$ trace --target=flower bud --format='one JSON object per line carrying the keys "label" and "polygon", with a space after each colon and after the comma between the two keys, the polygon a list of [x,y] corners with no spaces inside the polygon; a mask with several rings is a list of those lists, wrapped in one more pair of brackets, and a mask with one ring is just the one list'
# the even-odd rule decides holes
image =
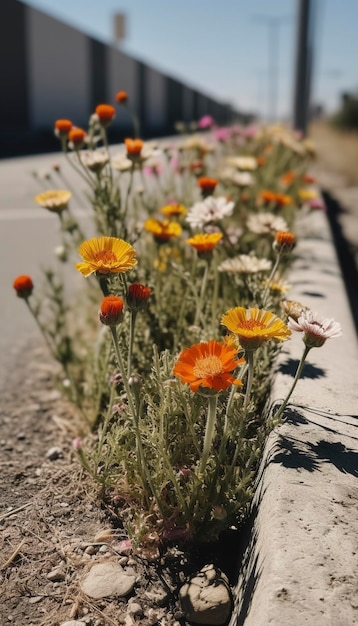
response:
{"label": "flower bud", "polygon": [[20,275],[14,279],[13,285],[18,297],[26,299],[30,296],[33,290],[33,283],[31,277],[27,275]]}
{"label": "flower bud", "polygon": [[292,232],[286,231],[278,231],[275,236],[274,249],[279,253],[288,253],[292,251],[295,245],[295,237]]}
{"label": "flower bud", "polygon": [[101,303],[99,314],[99,318],[101,322],[105,325],[113,327],[117,325],[122,322],[123,318],[123,314],[124,302],[120,297],[113,295],[108,296],[104,297]]}
{"label": "flower bud", "polygon": [[134,283],[128,287],[126,298],[127,305],[129,310],[133,311],[137,311],[142,309],[146,307],[149,298],[151,294],[151,289],[143,284],[138,283]]}
{"label": "flower bud", "polygon": [[106,127],[110,124],[115,116],[115,109],[112,105],[106,104],[101,104],[96,107],[95,112],[98,117],[98,120],[101,125],[101,126]]}

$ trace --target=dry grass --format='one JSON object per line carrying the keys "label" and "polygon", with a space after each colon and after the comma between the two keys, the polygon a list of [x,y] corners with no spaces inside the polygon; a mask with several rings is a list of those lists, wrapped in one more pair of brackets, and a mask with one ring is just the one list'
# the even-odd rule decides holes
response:
{"label": "dry grass", "polygon": [[319,161],[329,169],[341,174],[345,176],[348,184],[353,185],[358,185],[358,132],[344,132],[335,128],[325,121],[317,121],[310,125],[309,133],[311,137],[315,141]]}

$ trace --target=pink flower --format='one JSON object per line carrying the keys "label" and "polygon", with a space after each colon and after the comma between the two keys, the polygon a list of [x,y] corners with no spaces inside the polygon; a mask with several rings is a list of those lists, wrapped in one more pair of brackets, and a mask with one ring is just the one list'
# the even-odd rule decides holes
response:
{"label": "pink flower", "polygon": [[205,115],[199,120],[198,124],[198,128],[204,129],[208,129],[212,127],[214,123],[214,121],[213,117],[209,115]]}
{"label": "pink flower", "polygon": [[318,198],[313,199],[308,202],[309,205],[312,209],[326,211],[326,206],[322,198],[318,197]]}
{"label": "pink flower", "polygon": [[225,142],[226,141],[230,138],[231,134],[230,130],[227,128],[218,128],[214,130],[214,135],[217,140]]}
{"label": "pink flower", "polygon": [[303,340],[308,348],[317,347],[321,347],[327,339],[340,336],[342,333],[340,324],[333,319],[327,319],[319,318],[317,314],[308,309],[301,314],[296,321],[290,316],[288,320],[288,329],[304,333]]}

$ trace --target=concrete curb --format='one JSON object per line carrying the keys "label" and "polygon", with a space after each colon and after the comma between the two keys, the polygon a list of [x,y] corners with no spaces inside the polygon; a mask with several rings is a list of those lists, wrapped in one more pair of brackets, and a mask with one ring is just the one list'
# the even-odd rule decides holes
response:
{"label": "concrete curb", "polygon": [[[358,525],[356,512],[358,501],[358,355],[355,331],[326,217],[323,213],[315,213],[300,225],[305,233],[297,246],[297,257],[289,278],[293,288],[289,298],[298,300],[324,317],[334,318],[341,323],[344,336],[326,341],[323,347],[310,351],[307,365],[285,412],[286,421],[272,432],[268,439],[258,479],[257,490],[253,506],[253,519],[251,536],[237,588],[236,607],[230,626],[301,626],[305,624],[320,626],[351,626],[358,623]],[[292,339],[285,344],[279,359],[271,402],[280,404],[290,388],[293,373],[304,346],[300,334],[295,332]]]}

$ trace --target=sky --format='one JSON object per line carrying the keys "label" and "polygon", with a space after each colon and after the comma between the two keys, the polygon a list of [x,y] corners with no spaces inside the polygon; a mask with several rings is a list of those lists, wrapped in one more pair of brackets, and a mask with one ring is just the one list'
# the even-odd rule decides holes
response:
{"label": "sky", "polygon": [[[126,14],[126,38],[121,44],[122,50],[222,101],[231,103],[236,109],[256,112],[265,117],[275,112],[277,118],[289,117],[292,111],[296,34],[297,0],[63,0],[22,0],[29,4],[105,42],[113,42],[113,15],[120,12]],[[358,91],[358,0],[312,0],[315,4],[315,42],[312,93],[312,102],[324,105],[330,113],[338,107],[340,92]],[[276,106],[270,100],[272,59],[275,59],[277,88]]]}

